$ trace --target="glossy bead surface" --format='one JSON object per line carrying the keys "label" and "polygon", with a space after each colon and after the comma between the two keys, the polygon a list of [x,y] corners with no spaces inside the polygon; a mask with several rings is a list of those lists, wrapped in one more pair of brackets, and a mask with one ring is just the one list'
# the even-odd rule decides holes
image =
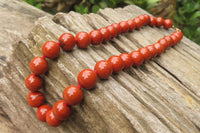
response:
{"label": "glossy bead surface", "polygon": [[63,34],[59,37],[60,47],[62,47],[62,49],[66,51],[70,51],[74,48],[75,44],[76,43],[75,38],[72,34],[68,33],[65,33]]}
{"label": "glossy bead surface", "polygon": [[150,16],[150,21],[149,26],[153,26],[152,27],[156,25],[156,18],[152,16]]}
{"label": "glossy bead surface", "polygon": [[57,119],[53,113],[53,109],[52,109],[48,111],[46,115],[46,121],[48,124],[49,125],[53,127],[55,127],[59,126],[62,122],[62,121]]}
{"label": "glossy bead surface", "polygon": [[169,46],[169,42],[165,39],[163,38],[159,40],[158,39],[158,44],[159,42],[162,46],[163,45],[165,51]]}
{"label": "glossy bead surface", "polygon": [[167,29],[173,26],[171,25],[173,24],[171,20],[170,19],[166,19],[165,21],[164,19],[164,28]]}
{"label": "glossy bead surface", "polygon": [[71,109],[64,100],[59,100],[61,101],[57,101],[53,106],[53,113],[55,117],[59,120],[64,120],[69,117],[71,113]]}
{"label": "glossy bead surface", "polygon": [[77,79],[79,84],[85,89],[92,89],[96,84],[97,80],[97,76],[95,72],[93,70],[89,69],[84,69],[86,70],[83,70],[79,73],[78,78],[79,79]]}
{"label": "glossy bead surface", "polygon": [[91,42],[93,45],[98,45],[103,41],[103,37],[100,31],[98,30],[94,30],[90,32]]}
{"label": "glossy bead surface", "polygon": [[159,27],[163,25],[164,23],[164,19],[161,17],[157,17],[156,20],[156,26]]}
{"label": "glossy bead surface", "polygon": [[157,52],[157,55],[161,55],[159,54],[163,53],[164,49],[164,46],[159,43],[156,43],[152,45],[156,48]]}
{"label": "glossy bead surface", "polygon": [[117,32],[116,28],[110,25],[106,27],[109,31],[111,35],[111,38],[113,38],[117,36]]}
{"label": "glossy bead surface", "polygon": [[146,61],[150,59],[151,57],[151,52],[147,49],[149,48],[144,47],[142,48],[141,48],[137,51],[141,53],[144,59],[144,61]]}
{"label": "glossy bead surface", "polygon": [[143,27],[146,23],[146,17],[145,19],[144,15],[141,15],[137,17],[141,20],[142,25]]}
{"label": "glossy bead surface", "polygon": [[102,28],[98,30],[101,32],[101,33],[103,37],[103,42],[107,42],[111,37],[111,35],[110,31],[106,28]]}
{"label": "glossy bead surface", "polygon": [[129,31],[133,31],[134,30],[136,25],[134,21],[131,19],[127,21],[129,27]]}
{"label": "glossy bead surface", "polygon": [[134,51],[129,54],[131,55],[133,62],[133,66],[137,67],[138,66],[139,66],[143,63],[144,59],[144,58],[141,53],[137,51]]}
{"label": "glossy bead surface", "polygon": [[121,32],[124,33],[128,32],[129,28],[129,26],[127,22],[128,21],[121,21],[119,24],[121,28]]}
{"label": "glossy bead surface", "polygon": [[176,31],[172,34],[175,35],[178,37],[179,41],[182,39],[183,35],[184,34],[180,31]]}
{"label": "glossy bead surface", "polygon": [[43,83],[42,77],[41,79],[40,77],[35,75],[36,74],[31,74],[26,78],[25,83],[26,87],[31,91],[33,92],[37,91],[42,87]]}
{"label": "glossy bead surface", "polygon": [[121,32],[121,27],[118,23],[115,23],[111,25],[116,28],[117,32],[117,34],[118,36]]}
{"label": "glossy bead surface", "polygon": [[152,45],[149,45],[145,47],[151,52],[151,56],[152,58],[156,57],[157,53],[157,49]]}
{"label": "glossy bead surface", "polygon": [[172,36],[165,36],[164,39],[168,41],[168,43],[169,47],[173,45],[173,41],[171,37]]}
{"label": "glossy bead surface", "polygon": [[40,121],[45,122],[46,120],[46,115],[48,111],[52,109],[53,108],[49,105],[44,105],[40,106],[37,110],[37,114],[36,112],[37,117]]}
{"label": "glossy bead surface", "polygon": [[33,107],[38,107],[44,103],[44,96],[41,92],[37,91],[38,92],[30,92],[27,97],[27,101],[30,106]]}
{"label": "glossy bead surface", "polygon": [[108,59],[108,63],[109,62],[112,64],[113,72],[116,73],[120,72],[124,67],[124,64],[122,60],[119,56],[112,56]]}
{"label": "glossy bead surface", "polygon": [[83,96],[83,91],[78,86],[74,85],[69,85],[71,86],[66,87],[64,91],[63,92],[63,99],[67,104],[71,106],[74,105],[78,104],[82,101],[84,94]]}
{"label": "glossy bead surface", "polygon": [[103,60],[98,62],[97,62],[94,68],[95,71],[96,69],[97,74],[100,79],[106,79],[111,75],[113,71],[112,64],[110,62]]}
{"label": "glossy bead surface", "polygon": [[47,41],[43,46],[42,48],[42,52],[45,57],[52,59],[56,58],[59,54],[60,52],[60,48],[58,44],[56,43],[58,42],[51,41]]}
{"label": "glossy bead surface", "polygon": [[146,24],[149,24],[150,22],[150,16],[146,14],[144,16],[146,19]]}
{"label": "glossy bead surface", "polygon": [[32,59],[29,66],[30,66],[30,70],[33,71],[31,72],[37,75],[44,74],[48,69],[48,64],[46,60],[44,58],[40,57],[36,57]]}
{"label": "glossy bead surface", "polygon": [[179,41],[178,37],[175,35],[173,34],[169,36],[172,38],[173,42],[174,42],[172,46],[175,46]]}
{"label": "glossy bead surface", "polygon": [[142,21],[137,17],[132,20],[134,21],[136,25],[136,29],[138,29],[142,27]]}
{"label": "glossy bead surface", "polygon": [[78,47],[83,49],[87,48],[90,44],[91,43],[91,39],[90,35],[86,32],[82,32],[84,31],[80,32],[76,35],[76,42]]}
{"label": "glossy bead surface", "polygon": [[124,64],[124,69],[126,69],[130,68],[133,64],[133,60],[131,56],[129,55],[131,54],[125,53],[121,54],[120,54],[119,58],[120,57],[122,60]]}

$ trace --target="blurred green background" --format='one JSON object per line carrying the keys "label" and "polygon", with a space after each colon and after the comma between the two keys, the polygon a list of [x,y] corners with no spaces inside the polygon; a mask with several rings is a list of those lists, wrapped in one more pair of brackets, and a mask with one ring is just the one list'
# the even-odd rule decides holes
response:
{"label": "blurred green background", "polygon": [[195,42],[199,45],[200,45],[200,0],[22,0],[38,8],[48,12],[52,14],[54,14],[58,12],[68,12],[72,10],[81,13],[81,14],[93,12],[93,13],[97,13],[99,9],[107,8],[108,7],[112,8],[123,7],[127,5],[134,4],[142,8],[155,16],[160,16],[166,19],[167,18],[172,19],[175,26],[179,27],[183,32],[185,36],[186,36]]}

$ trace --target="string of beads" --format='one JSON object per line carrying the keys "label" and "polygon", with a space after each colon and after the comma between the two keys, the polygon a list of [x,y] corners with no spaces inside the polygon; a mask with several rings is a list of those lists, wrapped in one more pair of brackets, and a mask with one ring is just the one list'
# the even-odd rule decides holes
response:
{"label": "string of beads", "polygon": [[76,37],[69,33],[65,33],[61,35],[58,42],[52,41],[48,41],[43,45],[42,50],[43,56],[33,58],[30,63],[30,69],[32,73],[25,80],[25,85],[31,92],[28,94],[27,99],[28,104],[33,107],[37,107],[37,117],[40,121],[47,122],[51,126],[59,126],[62,122],[64,120],[70,116],[71,112],[71,106],[78,104],[82,101],[83,97],[83,92],[81,88],[88,90],[92,89],[96,84],[98,76],[100,80],[101,79],[106,79],[113,73],[117,73],[132,66],[136,67],[140,66],[143,62],[155,57],[159,55],[169,48],[170,46],[174,46],[182,39],[183,35],[180,30],[176,31],[172,34],[170,36],[166,36],[162,38],[155,43],[139,49],[130,53],[123,53],[118,56],[115,55],[110,57],[108,60],[103,60],[96,63],[94,70],[88,69],[82,70],[78,75],[77,80],[79,85],[71,85],[65,88],[63,92],[63,100],[58,101],[52,106],[43,104],[45,99],[43,94],[39,90],[43,85],[43,79],[39,76],[45,73],[48,69],[48,64],[45,58],[53,59],[59,56],[60,51],[60,47],[66,51],[71,51],[76,45],[82,49],[86,49],[90,44],[95,45],[100,45],[103,41],[104,43],[117,36],[121,33],[131,32],[135,29],[139,29],[143,26],[148,25],[152,27],[155,26],[160,27],[162,26],[166,29],[172,27],[172,21],[169,19],[164,20],[161,16],[156,18],[148,15],[141,15],[133,19],[127,21],[123,21],[119,23],[115,23],[106,27],[101,28],[97,30],[94,30],[89,33],[83,31],[76,34]]}

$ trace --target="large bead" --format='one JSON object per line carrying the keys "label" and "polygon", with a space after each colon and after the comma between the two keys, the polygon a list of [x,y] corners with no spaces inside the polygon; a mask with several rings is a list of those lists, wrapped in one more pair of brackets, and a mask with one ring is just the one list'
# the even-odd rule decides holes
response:
{"label": "large bead", "polygon": [[27,97],[27,101],[29,105],[33,107],[37,107],[41,106],[44,102],[44,98],[45,100],[43,93],[42,93],[38,91],[36,92],[30,92],[28,96]]}

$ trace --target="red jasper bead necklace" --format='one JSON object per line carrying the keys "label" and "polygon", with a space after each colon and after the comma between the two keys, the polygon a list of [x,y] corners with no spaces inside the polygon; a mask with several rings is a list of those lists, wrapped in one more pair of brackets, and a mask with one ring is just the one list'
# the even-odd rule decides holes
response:
{"label": "red jasper bead necklace", "polygon": [[27,88],[31,91],[28,95],[27,100],[28,104],[33,107],[37,107],[37,117],[40,121],[45,122],[45,121],[51,126],[55,127],[61,124],[63,120],[69,117],[71,113],[71,106],[78,104],[82,101],[84,95],[81,88],[88,90],[93,88],[97,82],[97,78],[102,79],[106,79],[113,73],[117,73],[132,66],[136,67],[140,66],[143,62],[155,57],[161,54],[171,46],[175,46],[182,38],[183,34],[180,30],[176,30],[172,35],[164,37],[157,42],[153,44],[139,49],[130,53],[123,53],[118,56],[115,55],[110,57],[106,62],[106,60],[102,60],[96,63],[94,70],[88,69],[82,70],[78,75],[77,80],[79,85],[71,85],[65,88],[63,92],[63,100],[58,101],[52,106],[44,104],[44,94],[38,91],[43,85],[43,79],[39,76],[45,73],[48,69],[48,64],[45,58],[54,59],[59,55],[60,51],[60,47],[66,51],[71,51],[75,45],[82,49],[86,49],[90,44],[95,45],[99,45],[103,42],[106,42],[111,39],[122,33],[138,29],[145,25],[161,27],[162,26],[166,29],[172,27],[172,21],[169,19],[164,20],[163,18],[159,17],[156,18],[148,15],[141,15],[135,18],[125,21],[119,23],[115,23],[106,27],[100,29],[91,31],[89,34],[86,32],[79,32],[75,37],[69,33],[65,33],[61,35],[58,42],[48,41],[43,45],[42,50],[43,56],[33,58],[30,63],[30,69],[32,72],[25,80],[25,84]]}

